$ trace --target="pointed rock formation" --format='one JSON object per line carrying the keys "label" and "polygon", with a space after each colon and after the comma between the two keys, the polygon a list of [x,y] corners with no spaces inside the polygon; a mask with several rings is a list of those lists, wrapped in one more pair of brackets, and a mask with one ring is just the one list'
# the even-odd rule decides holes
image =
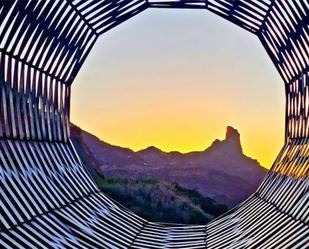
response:
{"label": "pointed rock formation", "polygon": [[256,190],[259,185],[266,174],[266,170],[255,160],[244,155],[242,150],[239,132],[229,125],[226,130],[226,135],[224,140],[215,140],[211,146],[203,151],[192,152],[188,153],[172,152],[167,153],[153,146],[147,148],[136,152],[129,149],[111,145],[105,142],[101,141],[96,137],[74,126],[72,134],[78,134],[77,138],[90,156],[88,160],[95,160],[96,162],[90,165],[97,168],[95,170],[108,177],[141,178],[155,178],[161,180],[180,183],[183,186],[189,188],[195,188],[200,192],[220,202],[230,206],[234,206],[245,199]]}

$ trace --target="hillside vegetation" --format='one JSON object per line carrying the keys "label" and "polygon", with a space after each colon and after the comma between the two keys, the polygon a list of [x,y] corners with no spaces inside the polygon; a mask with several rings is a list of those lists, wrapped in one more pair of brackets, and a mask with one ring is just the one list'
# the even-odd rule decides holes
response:
{"label": "hillside vegetation", "polygon": [[226,137],[223,141],[217,140],[208,148],[203,151],[186,153],[172,152],[164,152],[152,146],[140,151],[136,152],[129,149],[109,144],[75,126],[72,126],[71,133],[72,140],[83,162],[103,192],[107,194],[112,198],[142,217],[150,221],[170,223],[195,224],[204,224],[222,214],[242,201],[252,194],[265,176],[266,170],[255,160],[250,158],[243,154],[238,131],[231,127],[227,127]]}
{"label": "hillside vegetation", "polygon": [[227,211],[227,206],[221,204],[217,204],[213,199],[203,196],[196,190],[184,188],[177,183],[172,183],[162,182],[156,179],[136,179],[136,180],[121,178],[107,178],[97,175],[96,180],[102,191],[135,213],[144,218],[151,221],[172,223],[193,224],[204,224]]}

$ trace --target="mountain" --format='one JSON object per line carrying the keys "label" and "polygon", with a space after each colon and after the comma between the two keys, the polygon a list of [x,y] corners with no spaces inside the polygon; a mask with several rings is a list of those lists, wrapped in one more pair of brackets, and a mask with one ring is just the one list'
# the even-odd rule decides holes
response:
{"label": "mountain", "polygon": [[104,177],[134,179],[158,179],[169,183],[177,182],[182,186],[189,189],[194,189],[219,203],[223,203],[231,207],[236,205],[245,199],[255,191],[265,176],[266,170],[260,165],[258,161],[244,155],[242,150],[239,132],[231,126],[227,127],[225,139],[221,141],[216,139],[210,147],[202,151],[198,151],[186,153],[174,152],[165,152],[153,146],[151,146],[145,149],[135,152],[130,149],[109,144],[101,140],[95,136],[81,129],[76,126],[72,125],[72,137],[83,150],[86,157],[91,159],[88,168],[105,176]]}
{"label": "mountain", "polygon": [[190,224],[205,224],[209,221],[225,213],[229,208],[225,205],[221,204],[210,198],[202,195],[197,191],[195,190],[185,188],[176,183],[165,182],[154,179],[149,179],[131,180],[124,178],[110,178],[102,177],[97,175],[96,182],[105,193],[138,215],[149,221],[165,223]]}

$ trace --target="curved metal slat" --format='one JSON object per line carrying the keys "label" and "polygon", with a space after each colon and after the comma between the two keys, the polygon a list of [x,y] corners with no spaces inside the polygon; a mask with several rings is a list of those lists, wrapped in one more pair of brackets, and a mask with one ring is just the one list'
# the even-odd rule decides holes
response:
{"label": "curved metal slat", "polygon": [[[202,0],[113,0],[19,1],[0,0],[0,198],[0,247],[9,248],[180,248],[249,248],[307,248],[309,235],[309,120],[309,27],[308,23],[309,5],[307,1],[271,0],[254,1]],[[101,193],[82,164],[70,140],[69,122],[71,85],[100,34],[104,33],[148,8],[175,8],[206,9],[258,36],[282,78],[286,89],[286,137],[285,144],[264,181],[254,195],[240,205],[216,220],[204,226],[188,226],[151,223],[139,217]]]}

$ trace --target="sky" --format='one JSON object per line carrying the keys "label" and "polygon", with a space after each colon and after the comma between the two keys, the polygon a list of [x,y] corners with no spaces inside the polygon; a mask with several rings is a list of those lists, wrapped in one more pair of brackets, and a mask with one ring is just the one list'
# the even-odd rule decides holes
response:
{"label": "sky", "polygon": [[178,10],[152,9],[145,11],[101,36],[90,53],[74,82],[72,92],[71,121],[109,143],[137,150],[153,145],[165,151],[175,151],[186,152],[207,149],[215,139],[224,139],[226,127],[231,125],[240,132],[244,154],[256,159],[267,168],[271,166],[284,142],[284,112],[285,108],[284,87],[281,79],[265,50],[254,35],[227,21],[205,10]]}

